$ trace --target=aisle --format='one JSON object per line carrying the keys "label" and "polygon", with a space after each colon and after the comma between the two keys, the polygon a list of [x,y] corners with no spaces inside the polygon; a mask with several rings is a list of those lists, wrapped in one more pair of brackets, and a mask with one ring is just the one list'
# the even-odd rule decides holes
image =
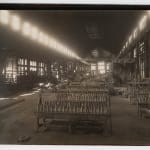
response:
{"label": "aisle", "polygon": [[118,140],[117,144],[121,144],[134,145],[141,145],[143,144],[150,145],[149,139],[150,137],[150,119],[144,119],[146,118],[141,119],[138,117],[137,112],[137,107],[138,106],[129,104],[129,100],[127,98],[117,97],[112,97],[111,101],[112,103],[112,116],[113,130],[115,142],[116,143],[117,138]]}
{"label": "aisle", "polygon": [[[0,144],[46,144],[77,145],[84,145],[82,144],[91,145],[150,145],[150,119],[145,119],[141,120],[138,118],[135,105],[130,105],[127,99],[119,97],[111,97],[112,111],[112,118],[113,132],[113,136],[109,137],[103,137],[100,133],[94,132],[87,133],[83,132],[72,134],[68,133],[65,129],[59,129],[44,131],[38,133],[34,132],[34,125],[35,121],[34,112],[36,104],[37,96],[28,96],[27,100],[23,102],[4,110],[0,111]],[[30,136],[30,140],[24,143],[18,143],[17,140],[20,135],[26,135]]]}

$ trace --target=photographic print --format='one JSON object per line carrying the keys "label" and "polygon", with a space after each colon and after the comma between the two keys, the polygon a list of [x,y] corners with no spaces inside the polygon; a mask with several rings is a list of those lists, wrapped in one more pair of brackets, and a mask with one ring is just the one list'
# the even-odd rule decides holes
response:
{"label": "photographic print", "polygon": [[140,9],[133,8],[105,7],[100,6],[94,7],[51,7],[51,5],[44,7],[39,6],[35,7],[13,7],[12,10],[9,4],[7,9],[0,8],[0,144],[35,145],[119,145],[131,146],[142,145],[150,145],[150,61],[150,12],[148,7]]}

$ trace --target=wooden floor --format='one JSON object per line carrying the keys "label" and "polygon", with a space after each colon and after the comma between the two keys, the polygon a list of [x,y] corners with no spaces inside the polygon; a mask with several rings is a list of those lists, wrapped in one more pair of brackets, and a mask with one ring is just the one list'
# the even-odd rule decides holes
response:
{"label": "wooden floor", "polygon": [[[53,127],[53,129],[48,129],[48,131],[42,131],[37,134],[34,130],[34,125],[35,119],[34,112],[37,101],[37,95],[30,96],[25,96],[26,100],[22,102],[4,109],[0,111],[0,144],[33,144],[37,145],[42,144],[50,144],[56,145],[54,144],[69,145],[150,145],[150,119],[142,119],[142,120],[138,118],[137,113],[136,105],[130,105],[128,99],[117,96],[115,97],[111,97],[112,111],[112,117],[113,135],[110,137],[105,137],[99,132],[93,129],[92,131],[83,130],[78,131],[73,134],[67,132],[65,126],[61,128]],[[30,139],[23,143],[18,143],[17,141],[19,137],[25,135],[30,136]]]}

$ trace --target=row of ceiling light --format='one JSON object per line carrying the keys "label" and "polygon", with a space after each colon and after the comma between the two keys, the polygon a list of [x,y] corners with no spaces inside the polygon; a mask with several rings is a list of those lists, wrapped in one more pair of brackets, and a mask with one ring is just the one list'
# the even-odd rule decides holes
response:
{"label": "row of ceiling light", "polygon": [[143,16],[142,16],[141,20],[140,20],[138,25],[131,34],[128,39],[125,43],[122,49],[119,54],[119,56],[125,52],[125,51],[130,45],[133,41],[134,40],[137,38],[138,34],[142,32],[145,28],[147,24],[148,18],[150,14],[150,11],[148,11],[148,13]]}
{"label": "row of ceiling light", "polygon": [[13,31],[18,32],[19,32],[26,37],[41,44],[46,47],[57,51],[69,57],[77,59],[84,63],[84,61],[77,55],[71,50],[59,42],[57,41],[52,37],[48,35],[43,32],[37,27],[29,22],[25,22],[18,16],[11,13],[10,11],[6,10],[0,10],[0,22],[2,25],[9,26]]}

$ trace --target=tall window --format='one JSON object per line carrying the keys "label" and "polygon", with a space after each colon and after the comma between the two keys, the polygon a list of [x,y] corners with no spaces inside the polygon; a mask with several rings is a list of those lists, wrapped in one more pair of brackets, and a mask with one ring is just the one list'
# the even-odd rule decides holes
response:
{"label": "tall window", "polygon": [[144,42],[141,42],[139,45],[139,55],[142,55],[144,52]]}
{"label": "tall window", "polygon": [[2,74],[4,75],[8,82],[12,82],[15,83],[16,81],[17,72],[16,69],[16,64],[15,59],[11,58],[10,57],[7,61],[6,66],[3,70]]}
{"label": "tall window", "polygon": [[36,61],[30,61],[30,71],[36,71],[37,70],[36,66],[37,68],[37,65]]}
{"label": "tall window", "polygon": [[140,74],[141,78],[144,78],[145,74],[144,73],[144,60],[143,59],[139,59],[140,69]]}
{"label": "tall window", "polygon": [[104,74],[106,72],[105,69],[105,62],[103,60],[102,62],[98,62],[98,69],[100,74]]}
{"label": "tall window", "polygon": [[110,72],[110,65],[112,64],[108,63],[106,65],[106,72]]}
{"label": "tall window", "polygon": [[91,71],[95,71],[96,69],[96,64],[91,64]]}
{"label": "tall window", "polygon": [[44,63],[40,62],[39,65],[39,70],[38,74],[41,76],[45,75],[44,74]]}
{"label": "tall window", "polygon": [[18,75],[27,75],[27,59],[19,58],[18,61]]}
{"label": "tall window", "polygon": [[145,77],[145,73],[144,66],[145,68],[144,57],[145,49],[145,45],[144,41],[141,41],[139,44],[139,64],[140,74],[141,78],[144,78]]}
{"label": "tall window", "polygon": [[136,58],[137,56],[137,51],[136,47],[133,51],[133,57]]}

